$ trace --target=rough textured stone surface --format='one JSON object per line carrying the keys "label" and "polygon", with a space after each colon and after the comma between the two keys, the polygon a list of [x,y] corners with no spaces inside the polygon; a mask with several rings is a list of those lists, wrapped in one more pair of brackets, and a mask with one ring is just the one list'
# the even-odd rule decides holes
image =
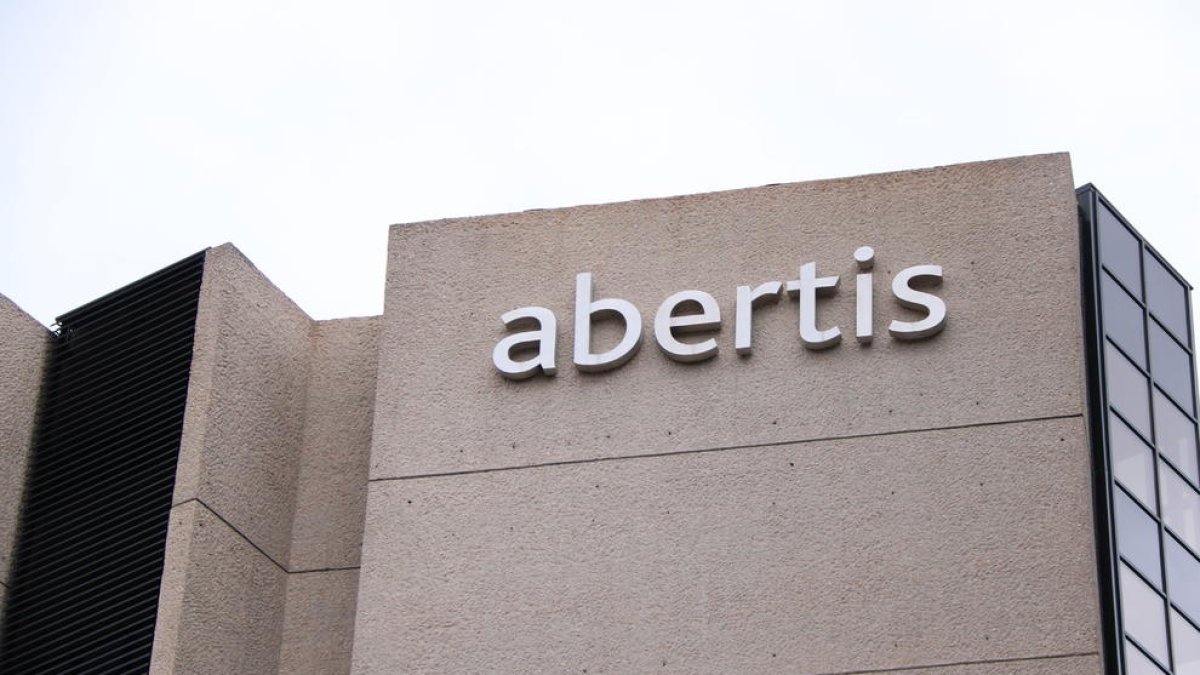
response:
{"label": "rough textured stone surface", "polygon": [[287,574],[199,502],[191,501],[172,508],[151,673],[237,673],[256,674],[277,672]]}
{"label": "rough textured stone surface", "polygon": [[208,251],[198,313],[192,370],[174,499],[176,504],[198,497],[281,564],[287,566],[305,413],[311,320],[229,244]]}
{"label": "rough textured stone surface", "polygon": [[[441,221],[392,227],[371,477],[381,478],[625,455],[635,446],[667,452],[1081,413],[1083,404],[1076,206],[1068,156],[1058,154],[673,198]],[[581,375],[571,364],[575,275],[593,272],[595,298],[622,297],[639,307],[647,330],[641,352],[619,371]],[[823,352],[806,351],[797,339],[797,302],[788,299],[755,311],[754,354],[740,359],[732,350],[735,286],[796,279],[801,263],[815,262],[820,275],[841,275],[839,292],[820,303],[819,324],[841,326],[843,344]],[[653,341],[653,313],[666,297],[685,288],[713,293],[723,316],[718,357],[696,365],[666,360]],[[513,383],[502,378],[490,363],[493,346],[506,335],[499,316],[528,304],[548,307],[558,316],[558,376]],[[938,293],[950,307],[947,329],[929,341],[902,344],[886,334],[889,320],[916,318],[891,297],[890,282],[899,269],[918,264],[943,265],[945,280]],[[854,249],[869,244],[876,250],[874,344],[866,348],[854,342]],[[597,350],[613,345],[613,331],[599,330]]]}
{"label": "rough textured stone surface", "polygon": [[[352,672],[646,672],[666,665],[680,672],[839,672],[1095,652],[1099,645],[1087,450],[1082,417],[469,474],[371,483]],[[962,672],[1026,672],[1004,665]]]}
{"label": "rough textured stone surface", "polygon": [[306,573],[288,575],[287,596],[279,672],[294,675],[308,674],[323,675],[349,672],[359,574],[357,569]]}
{"label": "rough textured stone surface", "polygon": [[[48,330],[0,294],[0,583],[6,583],[9,574],[37,408],[45,359],[51,336]],[[0,613],[4,605],[0,601]]]}
{"label": "rough textured stone surface", "polygon": [[[385,318],[313,322],[230,246],[213,249],[207,262],[155,647],[155,672],[620,672],[646,671],[846,673],[882,669],[938,673],[1097,672],[1098,633],[1084,410],[1074,195],[1066,155],[1049,155],[901,173],[647,201],[426,223],[392,229]],[[638,305],[647,327],[640,355],[618,371],[585,377],[570,365],[575,273],[594,272],[597,298],[619,296]],[[817,354],[799,346],[794,300],[756,310],[754,355],[733,355],[734,287],[796,278],[800,264],[813,261],[822,275],[841,275],[841,289],[820,305],[821,326],[838,324],[846,335],[841,346]],[[718,358],[692,366],[668,361],[653,344],[652,316],[663,298],[689,287],[715,294],[724,318]],[[500,314],[525,305],[544,305],[558,314],[558,377],[508,383],[491,368],[490,350],[504,335]],[[891,299],[890,280],[904,266],[942,264],[949,326],[934,340],[904,345],[887,336],[887,321],[914,316]],[[853,341],[855,246],[876,248],[874,345]],[[613,338],[612,325],[600,324],[596,345]]]}
{"label": "rough textured stone surface", "polygon": [[295,571],[356,566],[360,559],[373,408],[376,380],[378,317],[315,322],[314,327],[302,452],[296,500],[289,569]]}
{"label": "rough textured stone surface", "polygon": [[[305,663],[327,672],[346,672],[349,666],[357,570],[311,575],[285,572],[357,566],[360,555],[375,386],[378,317],[313,322],[228,244],[210,251],[206,262],[175,494],[177,509],[199,508],[228,522],[258,557],[244,555],[225,540],[197,537],[194,518],[179,516],[171,521],[154,663],[165,672],[226,672],[225,664],[235,664],[235,672],[271,672],[277,659],[285,658],[280,672],[292,672]],[[196,593],[214,583],[205,566],[227,555],[223,573],[235,576],[230,592],[206,596],[202,609],[195,609]],[[191,648],[192,642],[244,634],[222,645],[217,655]],[[285,614],[293,627],[292,639],[282,639]],[[269,554],[274,573],[261,567]],[[294,631],[312,629],[305,641]]]}

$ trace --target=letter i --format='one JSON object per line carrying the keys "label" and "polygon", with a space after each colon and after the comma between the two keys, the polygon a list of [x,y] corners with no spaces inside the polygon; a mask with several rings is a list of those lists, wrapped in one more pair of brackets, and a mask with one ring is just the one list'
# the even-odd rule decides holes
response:
{"label": "letter i", "polygon": [[856,279],[856,338],[859,343],[868,344],[872,341],[873,335],[872,325],[873,321],[872,295],[873,291],[873,276],[870,272],[874,263],[874,250],[869,246],[862,246],[855,251],[854,256],[860,271]]}

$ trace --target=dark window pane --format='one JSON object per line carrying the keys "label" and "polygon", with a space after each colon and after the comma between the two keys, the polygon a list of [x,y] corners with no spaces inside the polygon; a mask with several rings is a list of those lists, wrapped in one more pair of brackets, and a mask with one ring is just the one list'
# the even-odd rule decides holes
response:
{"label": "dark window pane", "polygon": [[1101,262],[1138,298],[1142,298],[1141,274],[1140,265],[1141,257],[1139,241],[1101,202],[1097,209],[1100,253]]}
{"label": "dark window pane", "polygon": [[1159,479],[1161,506],[1161,519],[1193,552],[1200,554],[1200,494],[1183,480],[1171,469],[1164,464],[1160,464]]}
{"label": "dark window pane", "polygon": [[1194,620],[1200,621],[1200,562],[1171,537],[1167,535],[1164,547],[1168,586],[1172,601]]}
{"label": "dark window pane", "polygon": [[1200,672],[1200,631],[1190,624],[1177,612],[1172,609],[1170,618],[1175,672],[1179,675],[1193,675]]}
{"label": "dark window pane", "polygon": [[1121,555],[1156,586],[1162,587],[1158,523],[1149,516],[1118,488],[1114,493],[1118,549]]}
{"label": "dark window pane", "polygon": [[1187,344],[1189,339],[1186,288],[1148,251],[1145,257],[1146,296],[1150,309],[1164,326],[1174,334],[1182,343]]}
{"label": "dark window pane", "polygon": [[1186,411],[1190,413],[1194,412],[1192,378],[1190,357],[1165,331],[1152,321],[1150,327],[1150,341],[1151,373],[1157,383]]}
{"label": "dark window pane", "polygon": [[1108,274],[1103,273],[1101,286],[1104,331],[1116,342],[1141,366],[1146,367],[1145,347],[1144,320],[1143,310]]}
{"label": "dark window pane", "polygon": [[1165,604],[1162,598],[1124,564],[1120,564],[1120,592],[1122,617],[1126,633],[1135,639],[1156,658],[1165,663],[1169,662],[1168,658]]}
{"label": "dark window pane", "polygon": [[1165,675],[1164,671],[1157,666],[1134,645],[1127,641],[1125,642],[1126,660],[1126,671],[1127,675]]}
{"label": "dark window pane", "polygon": [[1115,415],[1109,412],[1109,444],[1114,477],[1152,512],[1156,512],[1155,461],[1152,449],[1148,446],[1122,421]]}
{"label": "dark window pane", "polygon": [[1128,420],[1133,427],[1148,438],[1150,437],[1150,419],[1149,386],[1145,377],[1115,348],[1110,344],[1105,345],[1105,365],[1106,387],[1110,403]]}
{"label": "dark window pane", "polygon": [[1153,394],[1156,444],[1160,452],[1194,484],[1200,485],[1200,474],[1198,470],[1197,446],[1195,425],[1164,395],[1155,389]]}

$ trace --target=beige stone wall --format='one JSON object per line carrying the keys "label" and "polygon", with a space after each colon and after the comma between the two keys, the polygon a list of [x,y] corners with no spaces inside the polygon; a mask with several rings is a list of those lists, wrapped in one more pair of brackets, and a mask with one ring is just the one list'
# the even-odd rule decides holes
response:
{"label": "beige stone wall", "polygon": [[[690,672],[791,671],[1096,672],[1099,640],[1085,432],[1076,209],[1067,155],[1046,155],[917,171],[673,198],[395,226],[391,235],[353,667],[355,673],[511,671],[637,672],[664,667]],[[808,352],[798,343],[794,300],[756,310],[753,355],[733,354],[734,287],[794,279],[807,261],[842,280],[839,292],[820,305],[821,325],[839,324],[847,338],[828,352]],[[615,372],[581,375],[571,365],[574,278],[581,271],[595,274],[595,298],[622,297],[639,307],[648,332],[638,356]],[[668,361],[653,344],[653,313],[666,296],[688,288],[713,293],[724,318],[718,358],[695,365]],[[546,306],[558,315],[558,376],[510,383],[491,367],[491,349],[505,334],[499,315],[527,304]],[[925,263],[943,265],[949,320],[944,333],[922,343],[900,343],[887,336],[887,321],[915,317],[892,300],[888,284],[899,269]],[[876,249],[874,344],[862,347],[853,340],[855,248],[863,244]]]}
{"label": "beige stone wall", "polygon": [[359,577],[359,571],[357,567],[346,569],[295,573],[288,576],[286,610],[284,621],[278,673],[282,675],[333,675],[350,672],[351,652]]}
{"label": "beige stone wall", "polygon": [[[151,670],[162,673],[347,672],[349,661],[375,383],[376,318],[313,322],[232,246],[213,248],[206,257],[189,390]],[[314,628],[300,639],[296,630]]]}
{"label": "beige stone wall", "polygon": [[287,567],[304,422],[310,347],[311,320],[231,245],[212,249],[206,258],[197,323],[192,370],[174,499],[176,505],[195,500],[216,513],[258,546],[276,564]]}
{"label": "beige stone wall", "polygon": [[[651,445],[656,453],[1070,414],[1081,412],[1076,224],[1068,160],[1064,155],[663,199],[397,226],[392,230],[373,479],[626,455],[631,445]],[[649,338],[634,361],[608,375],[579,374],[571,366],[571,323],[576,273],[593,272],[597,298],[619,296],[640,308],[649,333],[658,303],[677,290],[700,289],[716,296],[724,318],[718,358],[690,366],[668,361]],[[796,336],[796,304],[790,300],[755,312],[755,353],[744,359],[732,353],[735,286],[797,278],[799,264],[815,261],[819,273],[842,275],[841,291],[821,305],[821,320],[851,333],[839,348],[806,353]],[[503,311],[536,304],[555,310],[559,321],[559,376],[512,384],[496,376],[490,350],[506,334],[499,319]],[[946,277],[941,292],[951,306],[947,331],[930,342],[902,344],[886,336],[887,320],[911,316],[891,299],[887,284],[899,269],[924,262],[944,265]],[[866,243],[876,255],[875,343],[868,348],[853,342],[853,251]]]}
{"label": "beige stone wall", "polygon": [[312,329],[311,365],[307,387],[306,413],[289,559],[291,569],[307,571],[358,566],[360,560],[373,406],[376,384],[378,317],[315,322]]}
{"label": "beige stone wall", "polygon": [[196,499],[172,507],[151,666],[152,673],[277,673],[288,573],[265,557],[259,547]]}
{"label": "beige stone wall", "polygon": [[0,615],[4,607],[21,502],[32,439],[46,355],[50,342],[50,334],[47,329],[22,311],[9,299],[0,294]]}
{"label": "beige stone wall", "polygon": [[309,376],[304,441],[300,464],[287,591],[279,673],[323,675],[349,672],[367,491],[368,464],[376,380],[378,317],[315,322],[313,327],[312,362]]}

